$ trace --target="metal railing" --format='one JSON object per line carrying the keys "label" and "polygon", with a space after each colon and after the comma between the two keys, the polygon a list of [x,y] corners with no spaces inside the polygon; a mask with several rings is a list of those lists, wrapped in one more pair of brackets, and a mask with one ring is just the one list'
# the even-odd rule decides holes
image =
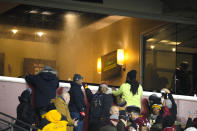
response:
{"label": "metal railing", "polygon": [[[8,126],[4,129],[0,129],[0,131],[6,131],[10,130],[11,131],[15,131],[15,129],[17,129],[21,131],[30,131],[37,130],[38,128],[29,124],[19,120],[7,114],[0,112],[0,116],[3,116],[3,118],[10,119],[10,121],[3,119],[0,117],[0,123],[6,126]],[[29,129],[29,130],[27,129],[23,129],[25,128],[21,127],[20,126],[15,124],[16,121],[23,125],[28,127]]]}

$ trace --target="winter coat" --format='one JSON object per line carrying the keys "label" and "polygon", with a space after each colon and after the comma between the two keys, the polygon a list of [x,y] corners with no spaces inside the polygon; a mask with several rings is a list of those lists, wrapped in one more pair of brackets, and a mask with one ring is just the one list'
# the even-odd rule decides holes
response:
{"label": "winter coat", "polygon": [[51,99],[56,97],[56,89],[57,89],[59,85],[59,81],[55,74],[53,74],[49,72],[42,72],[36,75],[29,75],[25,77],[26,82],[32,86],[34,87],[35,95],[35,108],[40,108],[45,107],[50,104],[50,101]]}
{"label": "winter coat", "polygon": [[[35,123],[35,113],[32,107],[31,102],[31,95],[29,91],[25,90],[19,98],[20,103],[17,107],[17,119],[31,125],[34,123]],[[18,121],[16,121],[15,125],[16,123],[16,125],[26,129],[29,129],[28,126],[26,126]]]}
{"label": "winter coat", "polygon": [[[92,94],[91,90],[87,88],[85,89],[88,100],[90,104],[90,111],[89,115],[90,121],[92,120],[103,119],[107,118],[111,115],[109,113],[113,102],[113,98],[112,95],[98,92],[94,94]],[[95,113],[98,113],[98,110],[96,109],[100,109],[99,114],[95,115]],[[98,106],[100,107],[96,108],[95,103]],[[97,103],[94,102],[97,101]]]}
{"label": "winter coat", "polygon": [[172,108],[169,109],[172,117],[174,122],[175,121],[176,121],[177,110],[177,106],[172,95],[173,94],[168,94],[168,98],[171,100],[172,104]]}
{"label": "winter coat", "polygon": [[125,99],[126,103],[127,101],[127,105],[125,106],[136,106],[140,108],[141,108],[141,101],[143,93],[143,89],[141,85],[139,85],[137,93],[134,95],[133,94],[130,90],[131,86],[129,83],[125,83],[121,85],[119,89],[120,90],[114,91],[113,90],[113,95],[118,96],[118,95],[122,95],[122,98]]}
{"label": "winter coat", "polygon": [[125,131],[126,130],[123,122],[121,121],[119,121],[117,125],[118,126],[114,126],[110,121],[108,124],[101,128],[100,129],[99,131]]}
{"label": "winter coat", "polygon": [[70,114],[68,107],[63,98],[59,97],[55,97],[57,98],[51,100],[51,104],[52,102],[55,106],[58,112],[59,112],[65,117],[68,122],[69,127],[68,125],[67,127],[67,131],[73,131],[73,128],[74,122],[71,117]]}
{"label": "winter coat", "polygon": [[69,107],[70,112],[79,112],[77,113],[85,111],[85,107],[86,108],[84,95],[81,89],[81,85],[78,84],[74,82],[71,84],[71,87],[69,91],[70,96],[70,100]]}

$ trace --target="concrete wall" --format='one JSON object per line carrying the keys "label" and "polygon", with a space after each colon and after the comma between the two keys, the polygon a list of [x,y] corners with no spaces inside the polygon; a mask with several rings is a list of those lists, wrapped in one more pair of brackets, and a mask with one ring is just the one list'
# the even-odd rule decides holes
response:
{"label": "concrete wall", "polygon": [[[1,112],[5,113],[14,117],[16,117],[16,110],[18,103],[19,105],[18,97],[26,87],[27,86],[24,82],[24,80],[22,83],[7,81],[1,81],[0,79],[0,112]],[[177,119],[178,121],[186,124],[186,123],[188,116],[188,112],[191,111],[193,115],[193,118],[197,117],[197,108],[193,108],[196,107],[197,107],[197,99],[196,97],[175,95],[174,96],[177,106]],[[144,98],[146,98],[153,93],[149,92],[144,92]],[[189,98],[189,100],[183,99],[184,98],[182,97]],[[0,116],[1,119],[3,117],[1,116]],[[179,99],[180,98],[182,99]]]}

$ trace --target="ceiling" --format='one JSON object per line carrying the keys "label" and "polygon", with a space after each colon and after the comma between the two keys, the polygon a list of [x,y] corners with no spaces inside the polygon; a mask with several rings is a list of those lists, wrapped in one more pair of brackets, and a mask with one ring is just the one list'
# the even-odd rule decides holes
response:
{"label": "ceiling", "polygon": [[37,28],[62,30],[64,29],[63,27],[66,21],[65,20],[65,16],[68,14],[77,15],[79,20],[80,20],[78,28],[79,26],[79,28],[85,26],[86,26],[107,16],[108,15],[97,14],[93,13],[79,12],[67,10],[58,9],[43,7],[27,5],[18,5],[12,6],[8,4],[7,3],[7,8],[0,12],[0,22],[1,24],[5,24],[17,26],[23,26]]}

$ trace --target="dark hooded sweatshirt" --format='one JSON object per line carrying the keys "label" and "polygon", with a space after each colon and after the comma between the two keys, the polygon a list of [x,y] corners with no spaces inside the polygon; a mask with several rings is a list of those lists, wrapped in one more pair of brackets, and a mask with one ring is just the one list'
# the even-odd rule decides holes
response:
{"label": "dark hooded sweatshirt", "polygon": [[51,99],[56,97],[56,90],[59,86],[59,81],[55,74],[53,74],[49,72],[42,72],[36,75],[29,75],[25,77],[26,82],[29,84],[34,87],[35,93],[35,108],[40,108],[48,106],[50,103],[50,101]]}

